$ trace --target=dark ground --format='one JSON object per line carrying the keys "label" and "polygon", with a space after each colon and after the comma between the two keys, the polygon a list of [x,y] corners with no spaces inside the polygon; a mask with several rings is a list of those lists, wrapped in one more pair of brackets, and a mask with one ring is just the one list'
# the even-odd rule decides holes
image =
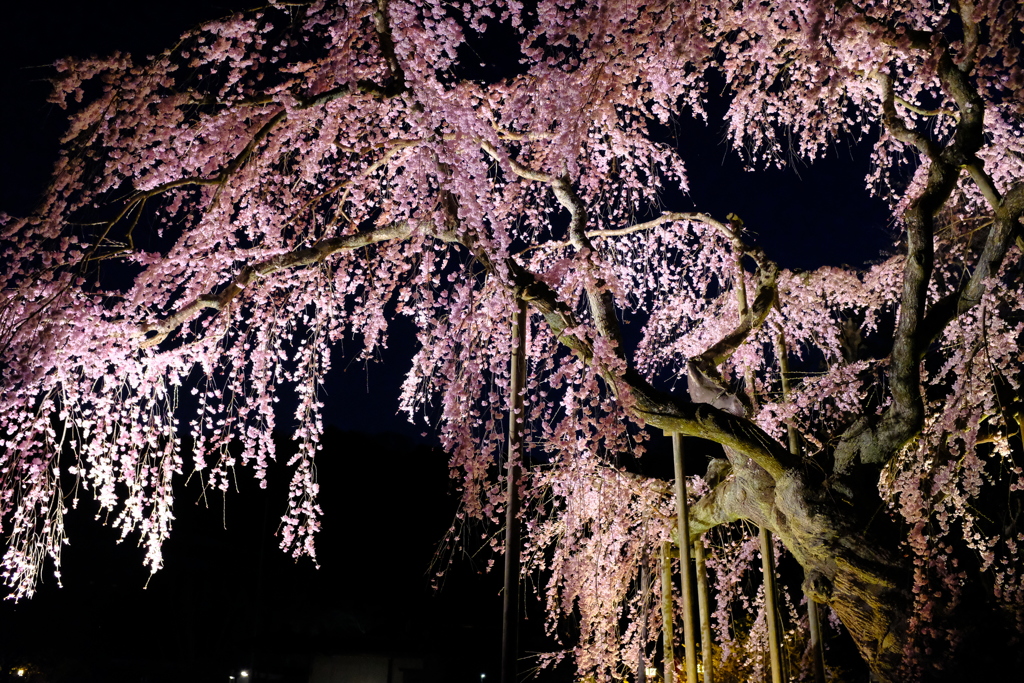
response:
{"label": "dark ground", "polygon": [[222,681],[240,667],[284,681],[305,681],[312,658],[318,655],[373,653],[422,657],[445,681],[478,683],[480,672],[497,676],[500,647],[500,573],[477,574],[483,563],[458,561],[440,592],[431,587],[431,561],[439,540],[452,522],[456,500],[443,494],[448,485],[444,453],[401,437],[347,433],[329,429],[318,469],[326,521],[318,541],[320,570],[306,560],[295,563],[277,548],[274,534],[283,506],[287,475],[278,464],[269,490],[259,490],[247,475],[241,476],[242,493],[210,494],[208,508],[196,503],[199,487],[186,487],[178,501],[176,526],[166,546],[166,568],[150,580],[141,563],[143,551],[130,539],[116,546],[116,531],[92,521],[94,504],[86,498],[68,517],[72,545],[65,550],[64,588],[58,588],[49,576],[33,600],[0,605],[0,663],[5,671],[24,666],[39,672],[33,681],[100,682]]}

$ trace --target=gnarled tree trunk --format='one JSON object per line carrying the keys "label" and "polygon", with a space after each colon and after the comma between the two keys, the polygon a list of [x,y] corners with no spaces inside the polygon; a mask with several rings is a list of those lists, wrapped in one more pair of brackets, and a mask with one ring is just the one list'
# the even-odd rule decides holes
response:
{"label": "gnarled tree trunk", "polygon": [[721,523],[743,519],[772,531],[805,570],[807,592],[816,600],[834,609],[874,673],[883,681],[896,681],[906,642],[906,628],[913,602],[909,587],[904,584],[909,574],[899,555],[886,549],[857,526],[857,518],[829,499],[827,489],[800,471],[791,471],[774,480],[765,471],[734,452],[728,452],[732,471],[691,510],[691,536],[696,537],[708,529]]}

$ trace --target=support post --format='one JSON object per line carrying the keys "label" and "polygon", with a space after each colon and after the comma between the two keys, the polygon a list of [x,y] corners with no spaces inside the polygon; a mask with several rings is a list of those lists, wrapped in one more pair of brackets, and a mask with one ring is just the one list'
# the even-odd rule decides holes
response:
{"label": "support post", "polygon": [[696,654],[690,569],[690,544],[688,510],[688,504],[685,487],[685,471],[682,448],[681,435],[674,431],[671,435],[672,440],[675,477],[677,524],[683,611],[684,646],[687,683],[697,683],[697,658]]}
{"label": "support post", "polygon": [[774,557],[771,533],[766,527],[760,527],[760,538],[764,579],[766,620],[768,628],[772,683],[783,683],[783,677],[781,667],[781,656],[777,621],[776,616],[776,591]]}
{"label": "support post", "polygon": [[821,638],[821,628],[819,616],[818,605],[810,595],[806,595],[808,608],[809,626],[809,635],[812,663],[812,674],[814,683],[825,683],[825,676],[823,656],[823,646]]}
{"label": "support post", "polygon": [[[825,683],[823,648],[821,629],[817,604],[805,590],[805,596],[808,607],[809,635],[812,672],[812,679],[814,683]],[[789,372],[788,355],[784,333],[780,330],[776,338],[776,351],[779,361],[783,399],[788,400],[791,390]],[[790,453],[794,455],[800,455],[800,442],[798,433],[793,423],[791,419],[787,423],[788,445]]]}
{"label": "support post", "polygon": [[705,551],[702,539],[698,538],[694,544],[694,554],[696,565],[698,608],[701,634],[701,649],[703,668],[703,683],[714,683],[712,635],[710,622],[709,591],[707,580],[707,575]]}
{"label": "support post", "polygon": [[663,677],[664,683],[673,683],[675,664],[675,659],[673,641],[673,612],[672,589],[672,553],[671,542],[663,541],[661,545],[661,595],[663,646],[664,653],[663,660]]}
{"label": "support post", "polygon": [[507,485],[504,587],[503,602],[502,667],[501,683],[515,683],[517,674],[520,555],[519,499],[518,492],[520,466],[523,455],[523,427],[524,423],[523,394],[526,370],[525,354],[527,315],[525,300],[518,299],[512,326],[513,349],[511,355],[509,417],[509,439],[507,457]]}
{"label": "support post", "polygon": [[639,612],[641,620],[640,629],[636,679],[637,683],[647,683],[645,655],[645,647],[648,635],[647,611],[650,588],[650,572],[647,562],[647,555],[645,551],[640,577],[641,606]]}

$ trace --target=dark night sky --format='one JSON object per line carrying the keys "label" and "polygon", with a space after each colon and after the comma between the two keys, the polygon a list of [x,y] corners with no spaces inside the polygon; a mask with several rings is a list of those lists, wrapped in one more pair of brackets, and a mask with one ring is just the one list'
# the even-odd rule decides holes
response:
{"label": "dark night sky", "polygon": [[[382,363],[349,366],[339,354],[326,399],[326,419],[332,426],[319,467],[326,521],[319,542],[323,568],[317,572],[306,562],[294,564],[277,550],[273,533],[283,504],[286,473],[279,471],[269,491],[261,491],[244,475],[241,492],[199,507],[195,488],[185,493],[178,508],[179,520],[167,548],[167,566],[143,592],[142,552],[131,540],[115,546],[115,532],[92,521],[93,504],[87,498],[70,517],[72,545],[65,550],[65,589],[58,590],[49,576],[35,601],[0,606],[0,666],[13,666],[23,657],[62,663],[66,673],[103,669],[107,681],[140,666],[182,667],[172,680],[223,680],[224,666],[253,666],[294,653],[366,648],[427,646],[462,654],[462,669],[452,680],[476,681],[480,670],[497,671],[500,576],[478,576],[471,563],[460,564],[439,596],[428,589],[428,565],[435,546],[451,520],[456,502],[447,492],[446,457],[421,442],[420,431],[396,415],[397,391],[413,343],[402,327]],[[230,2],[94,0],[67,4],[58,11],[51,3],[17,2],[6,8],[0,34],[0,210],[19,215],[31,209],[47,182],[63,112],[46,103],[48,64],[60,56],[128,51],[149,54],[172,42],[185,28],[251,3]],[[671,209],[740,214],[780,265],[799,268],[867,262],[889,242],[885,206],[852,192],[868,169],[865,152],[839,147],[834,157],[801,170],[746,174],[739,159],[724,152],[716,126],[681,123],[674,132],[691,172],[691,197],[668,197]]]}

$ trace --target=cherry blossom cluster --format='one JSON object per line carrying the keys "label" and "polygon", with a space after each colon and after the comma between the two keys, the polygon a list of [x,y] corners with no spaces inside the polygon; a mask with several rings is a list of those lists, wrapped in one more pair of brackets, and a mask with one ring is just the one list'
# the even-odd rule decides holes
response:
{"label": "cherry blossom cluster", "polygon": [[[1024,629],[1019,527],[998,528],[976,510],[993,494],[1018,500],[1023,490],[1021,426],[1021,177],[1024,172],[1024,88],[1017,43],[1023,20],[1016,3],[865,3],[500,0],[488,4],[426,0],[319,0],[309,5],[274,4],[196,27],[161,54],[61,60],[54,68],[53,102],[67,110],[68,126],[49,190],[32,216],[0,218],[0,531],[6,540],[2,575],[16,597],[32,595],[48,560],[59,570],[67,508],[81,504],[145,548],[145,565],[158,571],[183,479],[195,477],[204,492],[226,490],[245,469],[263,483],[282,432],[294,438],[280,536],[286,552],[313,557],[320,516],[316,467],[334,348],[368,361],[388,343],[392,320],[403,315],[415,326],[417,346],[397,407],[434,430],[448,453],[464,524],[480,524],[495,550],[505,510],[510,419],[523,426],[524,571],[536,573],[556,637],[565,614],[578,619],[578,640],[558,645],[583,674],[618,680],[658,639],[656,553],[673,535],[673,500],[665,484],[626,470],[646,452],[652,426],[718,441],[732,474],[686,482],[706,536],[719,664],[759,677],[766,626],[754,537],[745,526],[712,527],[740,518],[777,529],[777,543],[818,574],[861,564],[815,559],[822,545],[878,567],[877,591],[890,591],[889,571],[907,553],[908,588],[863,620],[857,596],[824,595],[865,653],[895,619],[908,662],[962,642],[945,618],[964,605],[967,576],[984,575],[1000,612]],[[893,248],[871,265],[796,272],[780,269],[738,217],[662,210],[693,172],[664,132],[683,114],[707,119],[710,96],[728,104],[719,130],[752,170],[819,158],[839,139],[873,144],[875,167],[860,189],[884,197],[893,210]],[[847,502],[889,502],[888,523],[906,532],[901,546],[876,551],[863,529],[843,526]],[[522,396],[511,397],[511,320],[520,300],[530,306]],[[513,66],[473,52],[472,42],[497,30],[519,42]],[[846,545],[799,532],[797,522],[851,534]],[[785,623],[798,629],[797,601],[784,593]],[[477,541],[459,528],[452,542]]]}

